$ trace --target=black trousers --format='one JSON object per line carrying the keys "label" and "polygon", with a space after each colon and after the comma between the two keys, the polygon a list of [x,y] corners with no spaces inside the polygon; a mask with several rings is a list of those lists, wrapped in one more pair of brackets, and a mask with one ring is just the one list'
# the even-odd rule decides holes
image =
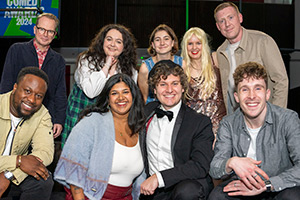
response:
{"label": "black trousers", "polygon": [[140,199],[145,200],[206,200],[209,194],[213,187],[213,186],[212,182],[207,179],[200,179],[198,180],[188,180],[180,182],[174,186],[168,189],[160,188],[156,189],[154,194],[150,196],[142,195],[141,195]]}
{"label": "black trousers", "polygon": [[291,188],[288,188],[279,192],[264,192],[259,195],[253,196],[235,196],[237,197],[228,196],[227,193],[223,192],[223,188],[229,183],[236,179],[230,179],[228,180],[223,182],[214,188],[212,192],[210,194],[208,200],[300,200],[300,186],[296,186]]}
{"label": "black trousers", "polygon": [[1,199],[2,200],[48,200],[50,199],[53,186],[54,182],[51,174],[46,181],[44,179],[38,180],[31,176],[28,176],[21,184],[17,185],[11,183],[9,187],[5,192]]}

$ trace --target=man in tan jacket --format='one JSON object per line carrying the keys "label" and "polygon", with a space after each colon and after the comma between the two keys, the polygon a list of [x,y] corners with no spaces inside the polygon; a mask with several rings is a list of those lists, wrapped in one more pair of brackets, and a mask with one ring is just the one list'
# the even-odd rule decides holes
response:
{"label": "man in tan jacket", "polygon": [[226,39],[222,45],[217,50],[217,55],[218,65],[220,69],[224,100],[228,114],[232,113],[238,106],[234,98],[234,83],[232,74],[238,65],[250,62],[256,62],[264,66],[268,74],[268,85],[271,92],[270,102],[281,107],[287,107],[288,89],[288,79],[284,63],[277,45],[273,39],[268,35],[262,32],[258,31],[246,29],[240,25],[243,21],[243,17],[236,5],[231,2],[224,2],[216,7],[214,14],[217,28]]}
{"label": "man in tan jacket", "polygon": [[50,199],[53,182],[52,177],[46,167],[53,161],[54,148],[52,126],[51,118],[47,109],[42,104],[43,99],[47,90],[48,84],[48,76],[42,71],[35,67],[26,67],[21,70],[12,91],[5,94],[0,95],[0,186],[0,197],[10,197],[19,196],[21,200],[34,199]]}

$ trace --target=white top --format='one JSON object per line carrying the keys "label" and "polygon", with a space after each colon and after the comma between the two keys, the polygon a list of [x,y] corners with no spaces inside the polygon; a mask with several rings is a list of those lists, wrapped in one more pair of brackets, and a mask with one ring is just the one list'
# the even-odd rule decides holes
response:
{"label": "white top", "polygon": [[112,185],[123,187],[127,187],[131,185],[133,181],[134,177],[135,178],[143,171],[144,167],[139,141],[138,141],[136,145],[132,147],[128,147],[120,144],[116,141],[115,140],[115,145],[113,159],[112,168],[108,183]]}
{"label": "white top", "polygon": [[234,53],[238,46],[239,46],[240,42],[240,41],[238,42],[233,44],[229,44],[227,49],[229,57],[230,65],[230,71],[228,81],[228,103],[228,108],[229,114],[233,113],[233,111],[237,108],[238,104],[235,100],[234,96],[235,86],[233,76],[233,74],[237,66],[236,65],[236,61]]}
{"label": "white top", "polygon": [[257,160],[256,153],[256,141],[258,133],[261,128],[261,127],[254,129],[252,129],[247,126],[247,129],[250,135],[251,139],[247,155],[247,157],[249,157],[255,160]]}
{"label": "white top", "polygon": [[[109,73],[106,77],[106,75],[102,70],[98,71],[95,68],[95,66],[90,64],[90,67],[87,59],[82,59],[78,62],[81,62],[81,65],[78,65],[74,75],[75,81],[79,88],[83,90],[83,91],[89,98],[93,98],[99,95],[101,92],[106,82],[110,77]],[[136,84],[137,80],[137,77],[138,73],[134,68],[133,70],[133,74],[132,78],[135,82]],[[121,73],[116,71],[115,74],[119,73]]]}
{"label": "white top", "polygon": [[14,136],[15,130],[17,126],[22,119],[23,118],[18,118],[14,116],[14,115],[10,113],[11,123],[11,129],[6,141],[6,145],[4,151],[2,155],[4,156],[5,155],[10,155],[11,147]]}
{"label": "white top", "polygon": [[[173,157],[172,156],[171,141],[174,127],[177,116],[181,106],[182,102],[180,101],[177,105],[167,111],[173,111],[173,118],[170,122],[166,116],[158,119],[155,114],[150,124],[148,129],[146,143],[147,141],[147,150],[148,156],[149,170],[150,176],[156,173],[158,180],[160,188],[165,186],[162,176],[160,173],[160,171],[172,168],[174,167]],[[163,106],[160,108],[164,110]]]}

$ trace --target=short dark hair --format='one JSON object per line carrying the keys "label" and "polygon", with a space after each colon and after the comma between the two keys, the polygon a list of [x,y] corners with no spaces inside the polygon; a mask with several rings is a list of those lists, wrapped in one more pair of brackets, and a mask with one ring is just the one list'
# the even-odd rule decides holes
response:
{"label": "short dark hair", "polygon": [[18,84],[21,80],[22,81],[25,75],[30,74],[37,76],[41,78],[46,82],[46,83],[48,87],[49,81],[49,79],[47,74],[42,70],[37,67],[25,67],[21,69],[21,70],[18,74],[16,83]]}
{"label": "short dark hair", "polygon": [[186,94],[188,87],[188,83],[186,74],[184,72],[183,68],[179,65],[175,63],[170,60],[162,60],[158,62],[154,65],[154,66],[149,73],[148,82],[149,87],[153,93],[155,88],[162,78],[165,80],[170,75],[179,76],[180,78],[180,82],[184,90],[183,100],[186,96]]}
{"label": "short dark hair", "polygon": [[113,86],[118,83],[123,82],[129,87],[132,95],[132,104],[129,113],[128,120],[128,124],[132,132],[132,135],[139,132],[143,126],[144,124],[145,119],[143,110],[144,102],[140,91],[138,87],[134,81],[133,82],[132,78],[125,74],[119,73],[109,78],[99,96],[98,96],[95,104],[85,109],[80,113],[79,120],[86,116],[90,113],[93,112],[97,112],[101,114],[109,111],[109,94]]}
{"label": "short dark hair", "polygon": [[42,17],[48,17],[46,18],[51,19],[55,21],[56,28],[55,26],[55,28],[56,30],[59,24],[59,20],[54,14],[50,13],[43,13],[41,14],[37,17],[36,23],[36,27],[38,25],[39,21]]}
{"label": "short dark hair", "polygon": [[268,79],[266,70],[264,66],[258,63],[254,62],[247,62],[247,63],[239,65],[236,69],[233,75],[235,86],[236,90],[238,85],[238,84],[244,80],[245,79],[253,78],[256,79],[264,79],[265,83],[266,83],[266,87],[268,87]]}
{"label": "short dark hair", "polygon": [[161,24],[155,28],[152,32],[149,39],[149,46],[147,50],[150,56],[155,56],[157,54],[155,50],[152,45],[152,43],[154,40],[155,34],[159,31],[166,31],[170,36],[173,41],[174,39],[174,44],[171,51],[171,55],[172,55],[176,54],[179,49],[178,44],[178,40],[176,35],[172,28],[165,24]]}

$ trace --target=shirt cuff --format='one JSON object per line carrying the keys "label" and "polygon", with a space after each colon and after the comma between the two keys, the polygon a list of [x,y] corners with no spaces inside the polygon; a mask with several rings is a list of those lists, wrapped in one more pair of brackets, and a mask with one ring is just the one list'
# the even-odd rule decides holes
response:
{"label": "shirt cuff", "polygon": [[156,174],[158,181],[158,188],[166,187],[165,186],[164,181],[160,172],[157,172]]}

